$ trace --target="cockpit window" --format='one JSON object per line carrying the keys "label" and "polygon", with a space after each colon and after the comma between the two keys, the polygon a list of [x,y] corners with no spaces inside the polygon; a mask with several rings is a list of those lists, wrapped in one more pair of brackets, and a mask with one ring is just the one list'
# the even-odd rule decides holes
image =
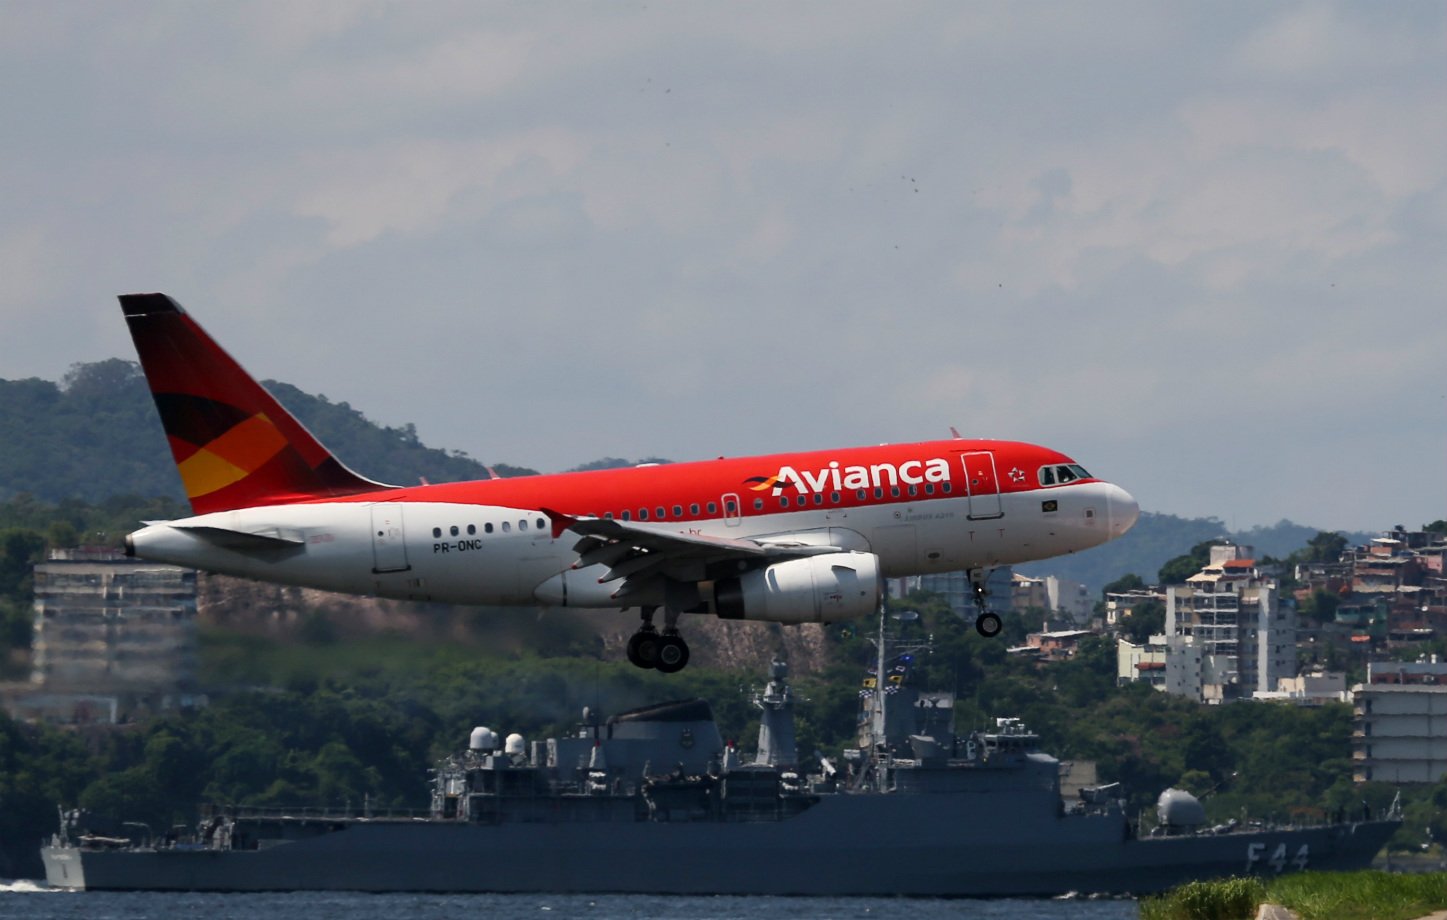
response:
{"label": "cockpit window", "polygon": [[1089,473],[1082,467],[1077,464],[1061,464],[1039,468],[1039,479],[1042,486],[1062,485],[1079,480],[1091,478]]}

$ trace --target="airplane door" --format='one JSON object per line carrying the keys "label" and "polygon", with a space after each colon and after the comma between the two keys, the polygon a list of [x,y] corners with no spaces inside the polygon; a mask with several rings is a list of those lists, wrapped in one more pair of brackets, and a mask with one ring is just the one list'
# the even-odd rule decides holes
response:
{"label": "airplane door", "polygon": [[373,504],[371,508],[374,560],[374,573],[407,571],[410,567],[407,559],[403,526],[403,504],[383,502]]}
{"label": "airplane door", "polygon": [[739,526],[741,522],[741,502],[739,496],[734,493],[728,493],[721,496],[722,505],[724,513],[724,521],[727,526]]}
{"label": "airplane door", "polygon": [[972,520],[990,519],[1003,517],[1003,510],[993,451],[961,452],[961,457],[968,501],[968,517]]}

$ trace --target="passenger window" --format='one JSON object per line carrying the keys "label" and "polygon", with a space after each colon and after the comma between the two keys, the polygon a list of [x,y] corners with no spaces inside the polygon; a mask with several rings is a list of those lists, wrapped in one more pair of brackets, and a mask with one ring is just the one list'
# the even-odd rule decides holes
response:
{"label": "passenger window", "polygon": [[823,503],[824,497],[822,493],[816,493],[814,496],[814,505],[822,505]]}
{"label": "passenger window", "polygon": [[950,494],[952,491],[952,486],[950,482],[946,482],[941,484],[941,489],[944,494]]}
{"label": "passenger window", "polygon": [[440,538],[442,535],[442,531],[440,527],[434,527],[432,531],[434,538]]}
{"label": "passenger window", "polygon": [[894,486],[891,489],[892,498],[893,497],[897,498],[901,496],[900,488],[898,486]]}
{"label": "passenger window", "polygon": [[494,525],[490,522],[484,524],[484,532],[487,534],[492,534],[494,531]]}
{"label": "passenger window", "polygon": [[611,511],[603,513],[603,520],[613,520],[614,516]]}
{"label": "passenger window", "polygon": [[[713,515],[717,513],[717,505],[714,501],[707,502],[707,511],[709,515]],[[730,501],[728,510],[730,514],[734,513],[733,503]]]}
{"label": "passenger window", "polygon": [[503,533],[511,533],[511,527],[509,522],[502,522],[501,529]]}
{"label": "passenger window", "polygon": [[467,532],[469,536],[476,534],[476,526],[470,523],[467,527]]}
{"label": "passenger window", "polygon": [[629,510],[625,510],[621,512],[621,519],[626,522],[631,520],[631,514]]}
{"label": "passenger window", "polygon": [[874,492],[874,498],[878,499],[882,498],[884,493],[882,487],[875,487]]}
{"label": "passenger window", "polygon": [[758,498],[754,500],[754,508],[757,512],[763,510],[763,506],[764,504],[762,498]]}
{"label": "passenger window", "polygon": [[518,525],[520,531],[526,531],[528,528],[528,523],[525,519],[519,521]]}
{"label": "passenger window", "polygon": [[784,508],[789,507],[790,503],[790,499],[786,496],[780,496],[780,506]]}
{"label": "passenger window", "polygon": [[[725,506],[727,514],[732,515],[737,514],[738,508],[734,501],[728,501]],[[710,513],[714,513],[715,506],[713,502],[709,502],[709,507]]]}
{"label": "passenger window", "polygon": [[700,513],[700,506],[696,503],[692,503],[690,506],[690,514],[696,516]]}
{"label": "passenger window", "polygon": [[451,536],[455,537],[459,535],[459,529],[456,525],[452,525],[449,532]]}
{"label": "passenger window", "polygon": [[908,492],[909,496],[913,497],[917,496],[918,492],[918,486],[912,484],[909,487]]}
{"label": "passenger window", "polygon": [[856,493],[857,499],[861,501],[867,499],[867,490],[863,489],[859,489]]}
{"label": "passenger window", "polygon": [[665,508],[660,506],[656,510],[656,515],[657,519],[662,520],[666,519],[666,512]]}
{"label": "passenger window", "polygon": [[647,508],[640,508],[638,512],[638,520],[643,521],[648,520],[649,513]]}
{"label": "passenger window", "polygon": [[834,505],[840,503],[841,499],[841,495],[838,491],[831,492],[831,501]]}
{"label": "passenger window", "polygon": [[537,529],[542,530],[546,529],[546,520],[542,518],[538,518],[535,523]]}
{"label": "passenger window", "polygon": [[933,495],[935,491],[933,483],[926,483],[925,488],[925,493],[928,495]]}
{"label": "passenger window", "polygon": [[682,506],[676,504],[673,508],[673,513],[674,517],[682,517]]}

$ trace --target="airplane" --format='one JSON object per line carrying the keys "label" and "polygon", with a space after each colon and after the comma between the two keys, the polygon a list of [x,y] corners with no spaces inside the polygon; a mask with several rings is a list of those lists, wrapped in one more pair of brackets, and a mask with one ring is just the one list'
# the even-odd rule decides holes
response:
{"label": "airplane", "polygon": [[890,577],[968,570],[978,606],[977,631],[987,637],[1000,633],[1001,618],[985,608],[984,578],[990,568],[1077,552],[1123,535],[1138,519],[1139,505],[1123,488],[1091,475],[1065,453],[1015,441],[954,439],[464,482],[394,486],[367,480],[342,464],[207,334],[176,301],[162,293],[120,295],[120,302],[193,512],[191,518],[147,523],[124,539],[127,555],[257,580],[354,594],[457,604],[637,609],[642,623],[626,645],[633,665],[672,674],[686,666],[690,651],[677,626],[684,612],[790,624],[845,621],[877,613]]}

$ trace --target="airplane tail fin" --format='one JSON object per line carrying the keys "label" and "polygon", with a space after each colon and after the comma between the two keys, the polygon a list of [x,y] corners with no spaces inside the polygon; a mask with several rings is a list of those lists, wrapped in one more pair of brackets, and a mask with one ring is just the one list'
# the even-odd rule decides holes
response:
{"label": "airplane tail fin", "polygon": [[172,298],[160,293],[120,295],[119,299],[194,514],[345,496],[393,488],[361,477],[343,465],[234,360]]}

